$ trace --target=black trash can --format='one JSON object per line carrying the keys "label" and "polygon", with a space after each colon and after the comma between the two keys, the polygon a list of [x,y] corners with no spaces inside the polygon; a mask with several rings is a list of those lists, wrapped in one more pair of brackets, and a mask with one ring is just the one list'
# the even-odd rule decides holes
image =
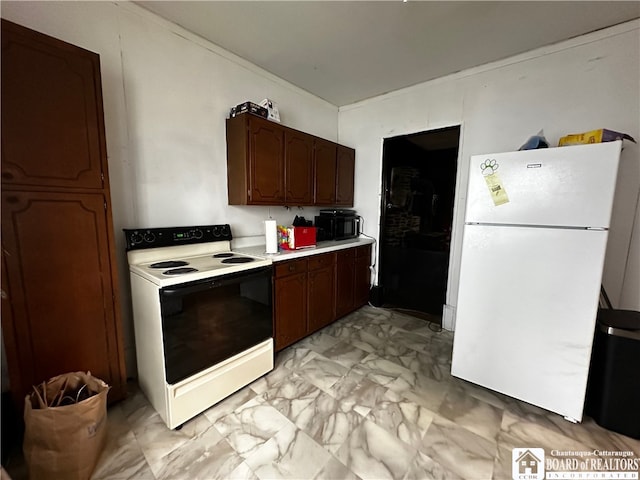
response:
{"label": "black trash can", "polygon": [[601,309],[598,314],[596,326],[587,394],[586,411],[600,426],[636,439],[640,439],[640,312],[627,310]]}

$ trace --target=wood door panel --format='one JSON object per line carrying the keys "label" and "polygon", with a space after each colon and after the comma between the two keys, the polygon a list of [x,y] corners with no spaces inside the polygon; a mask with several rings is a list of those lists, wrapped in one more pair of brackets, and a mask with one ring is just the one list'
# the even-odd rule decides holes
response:
{"label": "wood door panel", "polygon": [[13,318],[21,320],[11,322],[10,329],[17,340],[18,358],[9,358],[8,362],[13,365],[16,360],[20,366],[20,386],[15,385],[12,377],[12,388],[28,389],[31,385],[62,373],[79,370],[89,371],[111,384],[120,384],[118,343],[113,318],[113,289],[109,254],[105,200],[103,194],[77,194],[5,191],[2,195],[2,237]]}
{"label": "wood door panel", "polygon": [[305,336],[307,328],[306,322],[307,308],[307,289],[306,272],[292,275],[276,280],[275,285],[275,350],[278,351],[300,339]]}
{"label": "wood door panel", "polygon": [[250,193],[251,203],[275,205],[283,203],[285,198],[284,181],[284,132],[279,126],[265,120],[251,117],[249,129],[250,139],[249,143],[250,169]]}
{"label": "wood door panel", "polygon": [[104,146],[99,60],[98,55],[62,42],[14,26],[11,22],[2,21],[2,81],[1,87],[2,103],[1,110],[2,132],[2,182],[24,185],[102,188],[101,162]]}
{"label": "wood door panel", "polygon": [[336,205],[343,206],[353,206],[354,196],[355,153],[355,150],[338,144],[337,151],[336,182]]}
{"label": "wood door panel", "polygon": [[286,189],[285,202],[294,205],[310,205],[313,201],[313,137],[304,133],[287,130],[285,134],[285,181]]}
{"label": "wood door panel", "polygon": [[315,173],[314,196],[314,203],[317,205],[332,205],[335,203],[336,185],[336,144],[322,139],[316,139],[314,147],[314,169]]}
{"label": "wood door panel", "polygon": [[308,313],[309,333],[317,330],[331,323],[335,318],[334,300],[335,284],[335,267],[331,265],[309,272],[308,277],[308,293],[309,297],[308,306]]}
{"label": "wood door panel", "polygon": [[336,277],[336,317],[339,318],[345,315],[354,309],[354,302],[355,294],[354,290],[355,274],[355,249],[351,248],[337,252]]}
{"label": "wood door panel", "polygon": [[371,279],[370,265],[371,261],[371,249],[370,245],[365,247],[358,247],[356,250],[354,289],[354,307],[357,308],[368,303]]}

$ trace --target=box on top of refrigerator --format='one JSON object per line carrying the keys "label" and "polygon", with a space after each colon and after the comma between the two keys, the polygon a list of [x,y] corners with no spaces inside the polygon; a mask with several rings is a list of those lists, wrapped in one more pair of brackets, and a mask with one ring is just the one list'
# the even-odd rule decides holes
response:
{"label": "box on top of refrigerator", "polygon": [[571,134],[560,138],[558,146],[565,146],[587,144],[608,142],[618,140],[629,140],[636,143],[634,138],[627,134],[605,129],[600,129],[577,134]]}

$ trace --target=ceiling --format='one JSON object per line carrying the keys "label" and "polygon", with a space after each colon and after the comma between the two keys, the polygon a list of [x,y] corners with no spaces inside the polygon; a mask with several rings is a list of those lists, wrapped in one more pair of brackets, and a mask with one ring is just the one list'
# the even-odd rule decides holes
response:
{"label": "ceiling", "polygon": [[239,56],[277,76],[337,106],[342,106],[537,48],[640,17],[640,1],[517,1],[511,2],[453,1],[139,1],[135,3]]}

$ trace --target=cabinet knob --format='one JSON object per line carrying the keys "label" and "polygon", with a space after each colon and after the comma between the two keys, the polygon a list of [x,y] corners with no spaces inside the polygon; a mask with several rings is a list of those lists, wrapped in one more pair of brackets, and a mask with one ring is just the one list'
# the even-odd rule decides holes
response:
{"label": "cabinet knob", "polygon": [[295,270],[295,265],[291,264],[288,268],[290,272],[296,271]]}

